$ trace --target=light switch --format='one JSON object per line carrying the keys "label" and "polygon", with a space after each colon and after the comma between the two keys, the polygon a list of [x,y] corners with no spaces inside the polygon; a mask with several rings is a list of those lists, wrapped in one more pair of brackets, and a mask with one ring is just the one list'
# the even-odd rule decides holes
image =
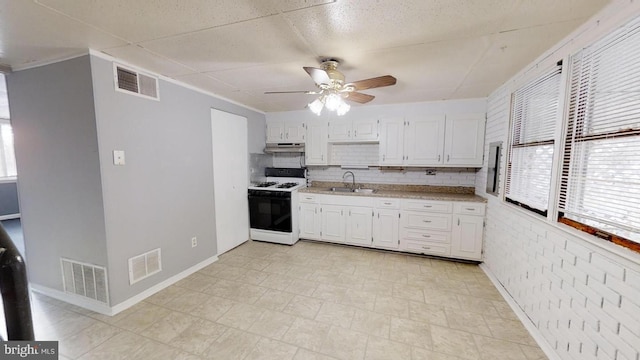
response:
{"label": "light switch", "polygon": [[114,165],[118,165],[121,166],[125,165],[125,152],[122,150],[114,150],[113,153],[113,159]]}

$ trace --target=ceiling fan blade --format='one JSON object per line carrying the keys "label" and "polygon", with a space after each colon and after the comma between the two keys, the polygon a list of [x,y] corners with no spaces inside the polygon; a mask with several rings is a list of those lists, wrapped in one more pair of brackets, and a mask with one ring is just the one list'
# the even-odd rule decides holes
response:
{"label": "ceiling fan blade", "polygon": [[325,70],[311,67],[303,67],[304,70],[309,74],[316,84],[320,85],[321,84],[330,84],[331,80],[329,76]]}
{"label": "ceiling fan blade", "polygon": [[396,84],[396,78],[389,75],[382,76],[363,80],[362,80],[351,83],[346,85],[353,85],[356,90],[364,90],[374,88],[389,86]]}
{"label": "ceiling fan blade", "polygon": [[296,94],[294,93],[307,94],[314,95],[319,94],[319,92],[311,91],[266,91],[268,92],[264,92],[264,94]]}
{"label": "ceiling fan blade", "polygon": [[349,92],[346,98],[346,100],[347,100],[363,104],[369,102],[375,98],[375,96],[357,92]]}

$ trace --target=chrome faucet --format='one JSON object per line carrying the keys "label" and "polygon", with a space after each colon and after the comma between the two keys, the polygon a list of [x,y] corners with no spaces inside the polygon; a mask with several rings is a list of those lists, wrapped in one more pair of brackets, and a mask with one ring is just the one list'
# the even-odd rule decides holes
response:
{"label": "chrome faucet", "polygon": [[356,185],[355,184],[355,176],[353,172],[351,171],[346,171],[343,175],[343,182],[345,185],[346,188],[345,176],[346,177],[349,175],[351,175],[352,179],[352,184],[351,189],[354,190],[355,190]]}

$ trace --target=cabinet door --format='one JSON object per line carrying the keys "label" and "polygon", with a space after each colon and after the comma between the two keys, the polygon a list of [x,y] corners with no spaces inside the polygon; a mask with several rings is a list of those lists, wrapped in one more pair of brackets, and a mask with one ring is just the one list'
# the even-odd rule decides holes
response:
{"label": "cabinet door", "polygon": [[305,138],[306,130],[303,121],[291,120],[284,122],[284,142],[301,143],[305,143]]}
{"label": "cabinet door", "polygon": [[482,254],[483,222],[483,217],[466,215],[455,215],[451,243],[451,257],[475,260],[481,260]]}
{"label": "cabinet door", "polygon": [[327,122],[320,120],[320,121],[307,123],[307,137],[305,147],[305,157],[307,165],[325,165],[328,163],[327,148]]}
{"label": "cabinet door", "polygon": [[319,205],[316,204],[300,203],[300,237],[308,239],[319,240],[320,238],[321,222],[321,218],[319,210]]}
{"label": "cabinet door", "polygon": [[337,141],[346,141],[351,139],[351,131],[352,133],[351,125],[351,121],[343,119],[337,119],[329,122],[328,129],[328,140],[332,142]]}
{"label": "cabinet door", "polygon": [[352,139],[355,141],[374,141],[378,139],[378,123],[376,119],[372,118],[366,118],[362,119],[353,119],[352,126]]}
{"label": "cabinet door", "polygon": [[384,166],[391,165],[403,165],[404,137],[404,120],[397,118],[395,119],[384,119],[380,121],[380,133],[379,156],[379,164]]}
{"label": "cabinet door", "polygon": [[361,207],[351,207],[348,211],[346,242],[354,244],[370,246],[372,241],[372,224],[373,212],[371,208]]}
{"label": "cabinet door", "polygon": [[285,142],[284,137],[284,122],[280,120],[272,120],[268,119],[266,123],[267,128],[266,129],[266,142],[270,143],[274,143]]}
{"label": "cabinet door", "polygon": [[346,235],[346,218],[343,206],[327,205],[323,205],[321,211],[321,230],[322,228],[321,236],[322,240],[344,243]]}
{"label": "cabinet door", "polygon": [[399,235],[399,210],[381,209],[377,209],[373,222],[373,244],[375,247],[382,248],[397,249],[399,245],[398,237]]}
{"label": "cabinet door", "polygon": [[405,164],[417,166],[427,165],[427,166],[443,164],[443,159],[445,128],[445,115],[436,115],[434,116],[429,116],[417,119],[408,119],[405,134]]}
{"label": "cabinet door", "polygon": [[485,114],[466,114],[464,115],[451,115],[447,117],[445,135],[445,149],[444,153],[445,157],[444,165],[465,166],[482,166],[483,157]]}

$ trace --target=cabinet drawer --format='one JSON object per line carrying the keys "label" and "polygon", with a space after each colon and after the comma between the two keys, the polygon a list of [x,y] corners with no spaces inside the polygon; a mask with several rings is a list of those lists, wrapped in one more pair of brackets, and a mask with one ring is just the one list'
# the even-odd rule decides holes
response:
{"label": "cabinet drawer", "polygon": [[375,206],[377,208],[398,209],[400,208],[400,199],[382,198],[384,199],[376,199]]}
{"label": "cabinet drawer", "polygon": [[402,207],[404,210],[421,211],[429,212],[448,213],[452,213],[452,203],[448,202],[433,201],[415,200],[404,200],[402,203]]}
{"label": "cabinet drawer", "polygon": [[486,205],[483,203],[455,203],[454,208],[454,212],[458,214],[477,215],[481,216],[485,214],[485,209]]}
{"label": "cabinet drawer", "polygon": [[404,217],[402,223],[403,227],[418,229],[426,229],[444,231],[450,231],[451,229],[452,215],[419,213],[415,212],[405,212],[401,215]]}
{"label": "cabinet drawer", "polygon": [[412,229],[402,228],[401,230],[400,237],[405,240],[427,241],[428,242],[437,243],[441,245],[449,245],[451,242],[451,238],[450,233],[445,233]]}
{"label": "cabinet drawer", "polygon": [[299,202],[304,203],[317,203],[318,201],[319,196],[317,194],[301,193],[299,195]]}
{"label": "cabinet drawer", "polygon": [[420,241],[408,240],[401,240],[401,246],[402,250],[409,252],[417,253],[428,254],[439,256],[450,256],[450,246],[441,244]]}

